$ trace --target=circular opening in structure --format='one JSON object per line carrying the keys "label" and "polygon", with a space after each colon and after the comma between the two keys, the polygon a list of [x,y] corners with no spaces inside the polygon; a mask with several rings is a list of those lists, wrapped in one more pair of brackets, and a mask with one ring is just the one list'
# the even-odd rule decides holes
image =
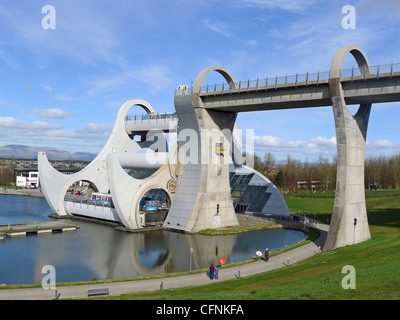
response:
{"label": "circular opening in structure", "polygon": [[85,201],[91,198],[92,193],[98,193],[98,189],[95,184],[87,180],[81,180],[75,182],[68,188],[64,198],[65,201],[79,201],[83,200]]}
{"label": "circular opening in structure", "polygon": [[228,83],[228,80],[224,78],[224,77],[218,70],[214,70],[208,74],[207,75],[202,85],[201,92],[211,92],[216,91],[229,90],[230,87]]}
{"label": "circular opening in structure", "polygon": [[[344,79],[351,79],[353,80],[358,79],[364,75],[365,74],[369,74],[369,69],[372,67],[368,67],[365,65],[361,67],[358,65],[356,57],[351,53],[349,53],[344,60],[341,72],[341,78]],[[352,116],[356,115],[360,107],[360,104],[356,104],[354,105],[347,105],[347,107]],[[356,54],[357,56],[357,53],[353,53]]]}
{"label": "circular opening in structure", "polygon": [[140,142],[145,141],[146,136],[147,132],[140,129],[144,122],[148,121],[150,118],[150,114],[153,110],[148,109],[144,106],[140,105],[134,105],[130,107],[126,113],[124,120],[125,120],[125,128],[128,135],[133,141]]}
{"label": "circular opening in structure", "polygon": [[68,214],[84,216],[88,215],[88,205],[93,205],[97,206],[100,205],[112,208],[111,194],[103,194],[99,193],[98,189],[95,184],[90,181],[86,180],[81,180],[75,182],[68,188],[64,197],[64,206]]}
{"label": "circular opening in structure", "polygon": [[142,226],[147,227],[154,227],[161,226],[164,222],[168,214],[171,204],[171,200],[167,192],[160,188],[155,188],[147,191],[142,197],[139,204],[139,212],[142,224]]}
{"label": "circular opening in structure", "polygon": [[143,118],[147,118],[145,117],[149,115],[150,110],[146,110],[143,106],[139,105],[132,105],[128,110],[125,117],[125,120],[129,121],[132,120],[140,120]]}
{"label": "circular opening in structure", "polygon": [[120,223],[119,218],[115,214],[115,208],[113,203],[111,193],[101,193],[93,182],[85,180],[74,182],[68,189],[64,198],[64,207],[67,213],[71,215],[98,220],[110,221]]}

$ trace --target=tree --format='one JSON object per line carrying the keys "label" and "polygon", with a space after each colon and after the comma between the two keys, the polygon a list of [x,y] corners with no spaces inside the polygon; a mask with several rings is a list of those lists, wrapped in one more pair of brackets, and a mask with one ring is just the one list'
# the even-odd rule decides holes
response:
{"label": "tree", "polygon": [[268,177],[271,174],[275,167],[276,163],[276,159],[274,155],[272,153],[268,152],[264,154],[264,175]]}
{"label": "tree", "polygon": [[14,182],[14,173],[13,169],[9,167],[5,167],[0,169],[0,185],[5,186],[7,186]]}
{"label": "tree", "polygon": [[255,170],[261,172],[262,174],[264,165],[261,159],[258,155],[254,154],[253,157],[254,155],[254,168]]}
{"label": "tree", "polygon": [[284,184],[284,175],[282,170],[279,170],[279,171],[276,176],[275,181],[275,185],[278,187],[282,187]]}
{"label": "tree", "polygon": [[[314,163],[303,162],[294,158],[290,155],[287,155],[287,160],[286,164],[276,164],[276,157],[270,152],[264,154],[263,159],[254,154],[254,168],[259,172],[274,182],[277,187],[286,191],[299,191],[299,185],[301,190],[306,191],[311,191],[315,190],[322,191],[335,191],[336,187],[337,171],[337,159],[335,156],[331,161],[323,156],[319,156],[318,161]],[[365,159],[365,188],[368,189],[371,184],[386,189],[400,189],[400,153],[392,156],[382,156],[370,157]]]}

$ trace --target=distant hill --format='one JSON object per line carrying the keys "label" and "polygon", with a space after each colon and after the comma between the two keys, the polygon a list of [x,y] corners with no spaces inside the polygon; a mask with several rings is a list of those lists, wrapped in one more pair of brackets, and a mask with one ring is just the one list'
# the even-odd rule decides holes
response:
{"label": "distant hill", "polygon": [[22,145],[9,145],[5,146],[0,146],[0,158],[10,158],[14,156],[15,159],[37,159],[37,154],[41,151],[45,152],[48,159],[51,160],[72,160],[91,161],[98,155],[90,153],[84,153],[80,152],[76,153],[71,153],[66,151],[53,148],[39,147],[33,147]]}

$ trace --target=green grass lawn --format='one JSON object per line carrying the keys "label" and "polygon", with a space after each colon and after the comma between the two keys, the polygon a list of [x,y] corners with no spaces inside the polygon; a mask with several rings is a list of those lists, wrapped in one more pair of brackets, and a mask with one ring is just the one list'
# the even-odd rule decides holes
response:
{"label": "green grass lawn", "polygon": [[[319,254],[307,260],[291,266],[261,274],[233,280],[193,287],[145,293],[131,294],[114,298],[116,299],[149,299],[194,300],[199,299],[206,300],[215,299],[219,300],[286,299],[294,300],[319,299],[400,299],[400,190],[384,194],[384,192],[366,192],[368,216],[372,239],[362,243]],[[289,194],[285,196],[291,212],[305,212],[323,221],[330,218],[333,205],[334,195],[316,193],[308,197],[304,194]],[[341,284],[344,276],[341,269],[346,265],[351,265],[355,267],[356,273],[356,289],[343,289]]]}

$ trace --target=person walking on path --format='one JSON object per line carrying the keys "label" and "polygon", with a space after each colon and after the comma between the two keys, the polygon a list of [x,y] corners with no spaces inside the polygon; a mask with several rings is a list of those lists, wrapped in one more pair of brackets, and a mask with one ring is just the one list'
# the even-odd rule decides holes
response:
{"label": "person walking on path", "polygon": [[267,247],[266,249],[264,257],[265,255],[265,262],[268,262],[269,258],[269,251]]}
{"label": "person walking on path", "polygon": [[210,274],[210,279],[213,280],[214,278],[215,267],[214,266],[212,262],[209,268]]}
{"label": "person walking on path", "polygon": [[215,269],[215,279],[218,279],[219,269],[217,266]]}

